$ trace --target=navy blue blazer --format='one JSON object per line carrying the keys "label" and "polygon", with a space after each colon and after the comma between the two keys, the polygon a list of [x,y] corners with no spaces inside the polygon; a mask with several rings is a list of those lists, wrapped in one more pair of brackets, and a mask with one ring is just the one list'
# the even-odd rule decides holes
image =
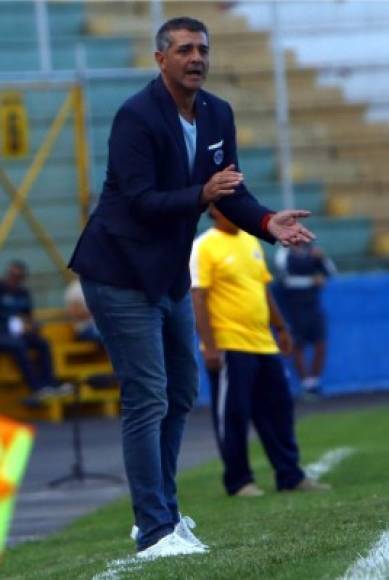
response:
{"label": "navy blue blazer", "polygon": [[[152,303],[168,292],[175,300],[180,299],[190,287],[189,258],[198,220],[204,207],[200,200],[202,188],[214,173],[233,163],[238,167],[233,113],[228,103],[203,90],[197,94],[195,105],[197,132],[196,156],[193,170],[190,174],[186,147],[176,105],[160,76],[121,106],[114,119],[109,141],[109,156],[106,177],[99,201],[81,235],[69,264],[74,271],[91,280],[115,286],[142,289]],[[261,228],[261,220],[270,210],[260,205],[242,184],[234,194],[218,201],[216,205],[228,219],[250,234],[274,243],[274,238]]]}

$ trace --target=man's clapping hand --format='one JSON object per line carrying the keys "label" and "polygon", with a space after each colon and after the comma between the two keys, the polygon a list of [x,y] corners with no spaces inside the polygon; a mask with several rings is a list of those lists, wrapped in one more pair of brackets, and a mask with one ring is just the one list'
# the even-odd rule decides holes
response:
{"label": "man's clapping hand", "polygon": [[221,171],[215,173],[203,187],[201,199],[204,204],[207,204],[219,200],[221,197],[233,194],[238,186],[243,182],[243,174],[235,170],[235,165],[231,164]]}

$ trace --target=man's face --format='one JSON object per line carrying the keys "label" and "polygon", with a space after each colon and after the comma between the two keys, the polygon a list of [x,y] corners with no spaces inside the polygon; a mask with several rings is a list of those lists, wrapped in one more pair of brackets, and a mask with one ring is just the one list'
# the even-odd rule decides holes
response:
{"label": "man's face", "polygon": [[183,29],[169,32],[171,44],[165,51],[155,53],[156,59],[163,75],[170,86],[183,89],[189,93],[198,91],[205,81],[209,67],[209,49],[208,40],[206,34],[202,32],[193,32]]}

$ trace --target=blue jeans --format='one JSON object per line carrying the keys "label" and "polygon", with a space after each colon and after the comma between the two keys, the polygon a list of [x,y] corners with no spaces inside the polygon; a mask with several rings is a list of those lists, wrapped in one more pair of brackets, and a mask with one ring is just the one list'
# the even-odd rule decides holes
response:
{"label": "blue jeans", "polygon": [[172,531],[179,519],[175,481],[177,462],[186,416],[191,409],[197,394],[198,374],[195,353],[194,321],[190,293],[177,303],[165,296],[157,304],[150,304],[142,291],[119,288],[81,279],[82,286],[86,300],[110,357],[121,387],[123,452],[126,472],[129,483],[136,523],[139,528],[138,549],[144,549]]}

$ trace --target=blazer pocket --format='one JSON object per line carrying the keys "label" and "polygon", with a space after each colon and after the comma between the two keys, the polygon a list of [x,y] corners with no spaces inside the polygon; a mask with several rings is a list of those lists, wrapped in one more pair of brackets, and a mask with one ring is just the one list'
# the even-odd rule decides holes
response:
{"label": "blazer pocket", "polygon": [[147,229],[140,225],[134,222],[124,221],[116,221],[113,223],[106,220],[102,220],[99,218],[105,230],[111,235],[119,237],[131,239],[135,241],[146,242],[152,242],[156,240],[154,234]]}

